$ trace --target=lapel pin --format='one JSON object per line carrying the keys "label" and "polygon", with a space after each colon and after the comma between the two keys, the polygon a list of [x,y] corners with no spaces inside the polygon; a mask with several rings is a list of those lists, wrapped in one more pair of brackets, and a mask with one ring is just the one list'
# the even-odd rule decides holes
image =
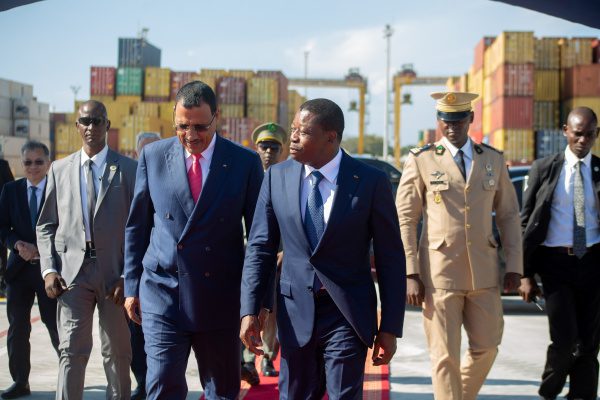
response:
{"label": "lapel pin", "polygon": [[114,171],[118,168],[114,165],[111,165],[110,168],[111,171]]}
{"label": "lapel pin", "polygon": [[223,168],[227,168],[229,166],[227,164],[223,164]]}
{"label": "lapel pin", "polygon": [[594,169],[595,172],[598,172],[600,169],[598,166],[595,166]]}
{"label": "lapel pin", "polygon": [[357,175],[353,175],[354,180],[355,179],[359,179],[359,176]]}

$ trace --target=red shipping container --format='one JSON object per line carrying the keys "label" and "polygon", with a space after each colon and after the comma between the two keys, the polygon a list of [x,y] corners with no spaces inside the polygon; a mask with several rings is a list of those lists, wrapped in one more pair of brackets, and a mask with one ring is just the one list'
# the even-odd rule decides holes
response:
{"label": "red shipping container", "polygon": [[592,41],[592,63],[596,64],[600,63],[600,39],[596,39]]}
{"label": "red shipping container", "polygon": [[534,76],[534,63],[528,63],[526,64],[502,64],[496,69],[492,75],[491,82],[491,97],[492,103],[497,97],[516,96],[533,96],[535,87]]}
{"label": "red shipping container", "polygon": [[172,71],[170,77],[170,99],[174,101],[177,93],[182,86],[187,83],[193,80],[195,75],[198,73],[192,72],[178,72]]}
{"label": "red shipping container", "polygon": [[472,135],[473,132],[483,132],[482,123],[483,106],[483,102],[480,97],[477,101],[472,102],[474,117],[473,121],[470,126],[469,131],[469,135]]}
{"label": "red shipping container", "polygon": [[244,104],[246,99],[246,79],[239,77],[222,77],[217,84],[217,96],[219,104]]}
{"label": "red shipping container", "polygon": [[110,149],[116,152],[118,152],[119,144],[119,129],[113,128],[111,128],[107,133],[107,144]]}
{"label": "red shipping container", "polygon": [[600,97],[600,64],[592,64],[588,65],[578,65],[564,70],[564,78],[562,90],[562,99],[568,99],[578,97]]}
{"label": "red shipping container", "polygon": [[53,123],[66,123],[66,119],[67,115],[66,113],[50,113],[50,122]]}
{"label": "red shipping container", "polygon": [[104,67],[92,66],[90,76],[90,96],[115,96],[115,85],[116,67]]}
{"label": "red shipping container", "polygon": [[157,103],[169,102],[169,98],[167,97],[158,97],[144,96],[144,102]]}
{"label": "red shipping container", "polygon": [[470,138],[476,143],[480,144],[483,140],[483,136],[484,136],[482,131],[476,131],[470,130],[469,133]]}
{"label": "red shipping container", "polygon": [[496,37],[483,37],[477,44],[474,51],[474,58],[473,69],[475,72],[482,68],[484,64],[484,54],[486,49],[492,44]]}
{"label": "red shipping container", "polygon": [[286,76],[280,71],[264,70],[260,70],[256,72],[256,76],[263,77],[270,77],[278,79],[278,96],[280,102],[288,102],[288,80]]}
{"label": "red shipping container", "polygon": [[219,134],[223,137],[237,143],[247,147],[254,148],[254,143],[252,142],[251,135],[253,131],[259,124],[256,120],[249,118],[223,118],[220,123]]}
{"label": "red shipping container", "polygon": [[491,103],[491,131],[502,129],[533,129],[534,113],[533,108],[533,96],[527,97],[500,97]]}

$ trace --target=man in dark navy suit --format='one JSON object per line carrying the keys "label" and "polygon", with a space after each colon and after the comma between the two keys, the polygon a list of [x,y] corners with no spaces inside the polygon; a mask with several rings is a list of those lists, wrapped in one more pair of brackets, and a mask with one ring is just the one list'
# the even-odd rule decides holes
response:
{"label": "man in dark navy suit", "polygon": [[10,373],[14,384],[0,395],[4,399],[12,399],[29,395],[30,353],[31,311],[36,295],[42,322],[46,325],[55,351],[59,344],[56,319],[57,300],[48,298],[45,292],[43,279],[40,274],[39,257],[36,238],[35,227],[44,197],[47,171],[50,165],[48,148],[44,143],[29,140],[22,148],[21,152],[23,165],[26,177],[5,185],[0,196],[0,241],[12,250],[7,265],[5,278],[7,283],[7,310],[9,325],[7,340]]}
{"label": "man in dark navy suit", "polygon": [[264,173],[257,154],[218,136],[216,132],[218,113],[215,94],[209,86],[199,80],[183,85],[177,95],[173,121],[178,136],[146,145],[139,157],[135,193],[126,230],[125,257],[126,261],[125,278],[126,309],[131,319],[143,325],[147,358],[146,388],[148,399],[185,399],[187,392],[185,373],[190,352],[193,347],[198,364],[200,378],[207,399],[233,399],[238,396],[240,385],[240,352],[239,329],[240,285],[244,255],[242,218],[248,233]]}
{"label": "man in dark navy suit", "polygon": [[[340,149],[344,124],[343,113],[335,103],[326,99],[314,99],[303,104],[294,119],[291,130],[290,153],[292,159],[273,166],[266,171],[247,248],[242,283],[240,336],[246,346],[257,354],[261,354],[260,324],[258,317],[276,262],[280,240],[283,244],[283,263],[277,301],[277,321],[281,350],[280,395],[282,399],[321,399],[326,390],[330,399],[361,399],[367,348],[374,345],[373,364],[388,364],[396,350],[396,338],[402,335],[405,295],[405,259],[391,186],[384,173],[355,160]],[[377,325],[377,297],[374,283],[371,277],[369,250],[372,241],[381,302],[381,323]]]}

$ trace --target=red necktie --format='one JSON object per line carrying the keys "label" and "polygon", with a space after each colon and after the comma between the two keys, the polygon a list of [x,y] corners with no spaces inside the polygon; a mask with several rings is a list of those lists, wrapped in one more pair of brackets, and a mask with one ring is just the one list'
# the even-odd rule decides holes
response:
{"label": "red necktie", "polygon": [[188,179],[191,192],[193,198],[195,203],[197,202],[201,192],[202,188],[202,170],[200,162],[201,155],[196,155],[192,154],[192,165],[188,171]]}

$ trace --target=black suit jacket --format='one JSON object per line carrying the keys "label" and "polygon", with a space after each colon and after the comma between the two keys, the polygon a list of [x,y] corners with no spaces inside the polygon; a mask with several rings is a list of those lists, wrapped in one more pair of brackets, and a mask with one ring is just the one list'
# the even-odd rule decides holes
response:
{"label": "black suit jacket", "polygon": [[[36,235],[35,231],[31,225],[31,222],[27,192],[27,182],[25,177],[16,181],[10,182],[5,185],[0,196],[0,242],[12,251],[7,263],[7,270],[5,276],[5,280],[9,283],[17,277],[21,269],[27,262],[19,256],[17,251],[13,248],[18,240],[22,240],[26,242],[36,244]],[[44,194],[42,194],[42,200],[38,209],[38,217],[44,201]]]}
{"label": "black suit jacket", "polygon": [[[528,186],[524,194],[523,205],[521,213],[521,222],[523,230],[524,276],[531,277],[537,272],[541,266],[537,264],[533,255],[537,247],[546,240],[551,213],[551,208],[554,192],[566,159],[563,152],[534,161],[529,174]],[[592,179],[596,195],[596,204],[600,196],[600,159],[592,154]]]}

